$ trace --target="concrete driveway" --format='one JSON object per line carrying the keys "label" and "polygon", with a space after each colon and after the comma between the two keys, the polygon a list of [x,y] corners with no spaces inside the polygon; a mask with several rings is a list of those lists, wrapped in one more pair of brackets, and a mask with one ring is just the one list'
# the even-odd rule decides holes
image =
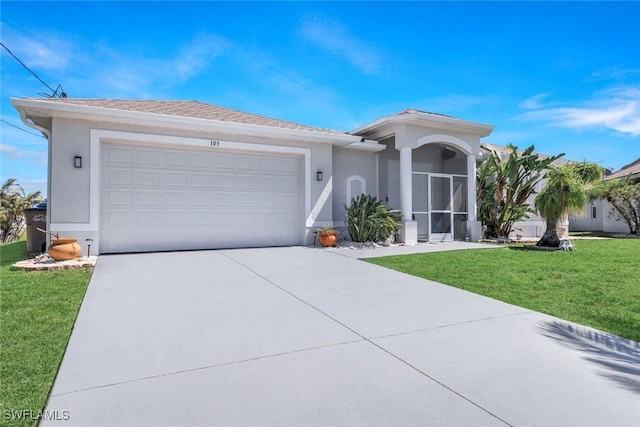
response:
{"label": "concrete driveway", "polygon": [[103,256],[98,261],[47,407],[48,414],[69,420],[42,423],[86,426],[309,425],[421,425],[637,426],[640,419],[640,344],[635,342],[436,283],[394,272],[335,252],[311,248],[295,247]]}

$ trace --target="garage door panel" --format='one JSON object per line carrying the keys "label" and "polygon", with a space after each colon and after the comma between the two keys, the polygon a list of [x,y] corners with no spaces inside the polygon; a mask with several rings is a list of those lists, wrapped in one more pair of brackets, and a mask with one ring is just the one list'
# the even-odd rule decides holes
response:
{"label": "garage door panel", "polygon": [[163,175],[164,179],[163,183],[165,187],[186,187],[187,181],[187,172],[164,172]]}
{"label": "garage door panel", "polygon": [[297,194],[299,190],[299,180],[295,177],[290,177],[287,176],[283,177],[265,177],[260,181],[259,186],[260,190],[272,191],[276,191],[276,190],[280,193],[284,193],[288,192]]}
{"label": "garage door panel", "polygon": [[300,174],[301,170],[301,163],[299,162],[292,162],[280,160],[279,163],[279,172],[284,173],[286,173],[297,176]]}
{"label": "garage door panel", "polygon": [[135,159],[136,163],[140,164],[153,165],[159,166],[161,162],[160,157],[160,151],[154,149],[148,148],[150,149],[137,149],[136,152]]}
{"label": "garage door panel", "polygon": [[210,156],[204,156],[200,154],[189,153],[188,158],[188,163],[189,169],[200,169],[211,170],[212,164]]}
{"label": "garage door panel", "polygon": [[156,209],[157,210],[140,210],[136,211],[133,217],[134,219],[134,225],[137,227],[151,227],[156,228],[162,224],[160,212]]}
{"label": "garage door panel", "polygon": [[150,186],[157,187],[161,185],[161,173],[158,171],[136,171],[135,174],[136,177],[135,182],[137,186]]}
{"label": "garage door panel", "polygon": [[106,177],[106,183],[110,185],[123,185],[128,186],[132,184],[132,174],[130,170],[114,168],[115,169],[110,170]]}
{"label": "garage door panel", "polygon": [[126,147],[108,146],[105,150],[105,155],[109,158],[110,164],[115,165],[119,163],[129,165],[132,161],[133,152]]}
{"label": "garage door panel", "polygon": [[213,177],[214,188],[223,190],[226,189],[234,189],[236,181],[236,176],[231,173],[226,173],[216,172]]}
{"label": "garage door panel", "polygon": [[[188,219],[190,227],[193,226],[209,225],[212,224],[212,219],[213,213],[205,211],[199,212],[195,212],[191,211],[193,212],[189,212],[189,216]],[[210,228],[203,229],[208,232]]]}
{"label": "garage door panel", "polygon": [[179,211],[163,211],[161,214],[161,221],[163,225],[170,226],[180,225],[184,226],[188,224],[187,219],[189,214],[183,210]]}
{"label": "garage door panel", "polygon": [[145,191],[137,190],[135,193],[135,199],[134,204],[137,206],[142,206],[147,207],[152,206],[160,208],[161,204],[161,195],[159,190],[152,191],[152,190]]}
{"label": "garage door panel", "polygon": [[199,191],[193,191],[189,193],[189,207],[211,207],[211,200],[212,196],[209,192]]}
{"label": "garage door panel", "polygon": [[189,175],[189,185],[192,187],[207,188],[211,188],[211,177],[212,179],[211,173],[197,173],[191,172]]}
{"label": "garage door panel", "polygon": [[113,210],[108,213],[108,217],[104,218],[109,222],[119,224],[121,228],[122,226],[127,228],[134,224],[133,219],[134,214],[129,211],[119,211]]}
{"label": "garage door panel", "polygon": [[164,151],[164,159],[163,166],[179,166],[183,168],[187,165],[188,154],[180,151]]}
{"label": "garage door panel", "polygon": [[168,207],[185,206],[187,202],[187,198],[188,194],[183,191],[168,191],[166,190],[162,192],[163,207]]}
{"label": "garage door panel", "polygon": [[122,252],[283,245],[300,244],[302,235],[302,157],[263,154],[148,147],[119,144],[102,144],[101,247],[101,252]]}
{"label": "garage door panel", "polygon": [[253,156],[245,156],[239,155],[234,158],[234,162],[236,170],[241,171],[254,171],[261,170],[261,159],[257,157]]}
{"label": "garage door panel", "polygon": [[105,199],[108,204],[112,206],[131,206],[132,198],[131,194],[131,190],[127,189],[116,189],[110,189],[106,191],[106,195]]}

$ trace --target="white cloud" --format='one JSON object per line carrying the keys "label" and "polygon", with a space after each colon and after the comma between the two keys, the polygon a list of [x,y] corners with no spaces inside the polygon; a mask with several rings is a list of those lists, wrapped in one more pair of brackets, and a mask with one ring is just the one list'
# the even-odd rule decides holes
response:
{"label": "white cloud", "polygon": [[180,79],[185,80],[207,69],[211,62],[216,58],[222,54],[229,44],[224,38],[215,35],[207,34],[199,34],[181,50],[176,59],[173,61],[174,69]]}
{"label": "white cloud", "polygon": [[381,61],[380,56],[376,49],[351,34],[346,26],[336,21],[330,20],[316,15],[303,20],[300,31],[303,37],[321,48],[341,56],[345,58],[355,66],[367,74],[373,74],[379,71],[381,67]]}
{"label": "white cloud", "polygon": [[605,69],[594,71],[590,77],[586,81],[616,80],[624,80],[628,78],[632,78],[636,76],[640,75],[640,68],[625,68],[617,66],[613,66]]}
{"label": "white cloud", "polygon": [[549,94],[538,94],[526,100],[521,102],[519,105],[520,108],[527,109],[532,109],[541,108],[543,105],[542,101],[549,96],[547,95]]}
{"label": "white cloud", "polygon": [[69,39],[54,33],[30,31],[20,32],[2,23],[3,42],[8,48],[30,68],[35,69],[48,70],[60,70],[69,65],[69,61],[74,53],[75,47],[73,42]]}
{"label": "white cloud", "polygon": [[[160,91],[167,90],[178,84],[182,84],[206,71],[211,66],[212,62],[226,51],[232,45],[222,37],[212,34],[202,33],[189,40],[184,42],[177,52],[165,58],[135,55],[130,52],[123,51],[104,46],[100,46],[86,59],[87,67],[91,72],[73,78],[75,85],[92,92],[98,97],[158,97]],[[85,75],[94,75],[90,81],[86,79]],[[109,67],[104,67],[103,63],[108,63]]]}
{"label": "white cloud", "polygon": [[611,90],[600,93],[591,99],[574,106],[553,106],[549,104],[545,105],[540,103],[526,101],[521,105],[525,107],[530,106],[531,110],[520,117],[528,120],[543,121],[549,123],[550,125],[580,130],[584,128],[605,128],[634,137],[640,135],[640,88],[634,87],[625,87]]}
{"label": "white cloud", "polygon": [[15,147],[15,146],[3,143],[0,143],[0,152],[3,157],[10,159],[32,159],[36,160],[40,164],[46,164],[47,158],[47,153],[45,148],[45,151],[26,150]]}
{"label": "white cloud", "polygon": [[[173,51],[169,51],[161,57],[133,51],[127,47],[108,45],[102,41],[84,40],[76,39],[72,36],[48,32],[41,32],[15,29],[2,24],[3,42],[32,70],[52,86],[60,82],[70,97],[158,97],[159,92],[183,83],[206,71],[214,60],[226,52],[230,45],[228,41],[218,35],[207,33],[199,33],[191,39],[186,40]],[[29,87],[36,87],[40,90],[37,83]]]}

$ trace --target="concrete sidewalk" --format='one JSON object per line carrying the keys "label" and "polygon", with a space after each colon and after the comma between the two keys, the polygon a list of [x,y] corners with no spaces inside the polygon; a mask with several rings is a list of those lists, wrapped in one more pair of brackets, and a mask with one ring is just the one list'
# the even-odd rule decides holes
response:
{"label": "concrete sidewalk", "polygon": [[153,425],[467,425],[616,426],[637,425],[640,418],[640,344],[457,289],[399,273],[321,249],[296,247],[102,256],[97,264],[46,410],[68,412],[68,421],[42,423],[86,426]]}

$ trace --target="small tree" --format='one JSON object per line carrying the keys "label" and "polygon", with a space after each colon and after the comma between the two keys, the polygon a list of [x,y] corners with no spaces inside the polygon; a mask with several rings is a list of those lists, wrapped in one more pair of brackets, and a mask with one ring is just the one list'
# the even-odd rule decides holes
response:
{"label": "small tree", "polygon": [[27,194],[21,186],[17,184],[17,180],[12,178],[7,180],[0,189],[0,242],[5,243],[18,239],[25,226],[25,219],[23,211],[37,203],[41,202],[40,191]]}
{"label": "small tree", "polygon": [[511,144],[506,147],[511,151],[505,160],[498,152],[492,151],[487,160],[480,165],[478,172],[477,198],[479,207],[478,216],[485,228],[485,237],[507,237],[511,232],[514,224],[535,211],[527,202],[534,190],[537,183],[542,179],[543,173],[553,162],[565,154],[560,154],[556,156],[542,158],[533,152],[535,148],[533,145],[521,152]]}
{"label": "small tree", "polygon": [[349,206],[343,205],[346,210],[345,217],[348,231],[352,241],[357,242],[362,242],[383,240],[391,237],[399,225],[397,221],[399,216],[392,214],[385,205],[375,197],[366,194],[362,194],[353,198]]}
{"label": "small tree", "polygon": [[556,230],[558,222],[570,213],[579,214],[583,212],[585,203],[587,199],[585,184],[595,181],[602,176],[603,168],[596,164],[588,162],[568,163],[552,169],[545,175],[546,185],[535,199],[535,206],[539,213],[546,223],[546,231],[536,245],[543,247],[560,247],[560,240]]}
{"label": "small tree", "polygon": [[614,179],[600,182],[591,189],[588,193],[589,200],[603,199],[609,202],[612,206],[612,211],[609,213],[614,216],[616,220],[624,220],[627,224],[631,234],[640,235],[640,183],[633,184],[627,179]]}

